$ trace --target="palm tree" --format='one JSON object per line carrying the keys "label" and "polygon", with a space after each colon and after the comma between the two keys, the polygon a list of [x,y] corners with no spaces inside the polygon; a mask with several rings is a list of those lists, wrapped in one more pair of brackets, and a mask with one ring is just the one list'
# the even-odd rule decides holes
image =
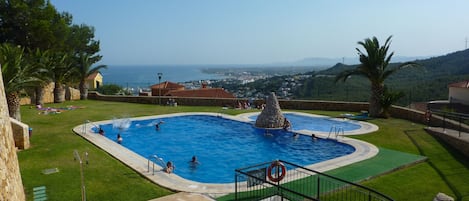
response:
{"label": "palm tree", "polygon": [[41,81],[38,85],[34,87],[35,100],[34,101],[36,105],[43,105],[44,89],[45,86],[51,82],[52,82],[52,80],[49,73],[50,71],[51,70],[47,70],[52,67],[51,55],[49,51],[47,50],[43,51],[39,49],[35,49],[37,50],[29,50],[29,57],[30,65],[31,65],[38,69],[43,69],[40,71],[38,71],[37,76]]}
{"label": "palm tree", "polygon": [[399,99],[405,96],[404,92],[400,91],[392,91],[385,86],[387,85],[385,85],[383,90],[383,94],[381,98],[380,103],[382,107],[382,117],[387,118],[389,117],[389,110],[392,105],[392,104],[396,103]]}
{"label": "palm tree", "polygon": [[0,44],[0,62],[2,71],[6,97],[8,105],[9,113],[10,117],[21,121],[20,106],[20,96],[21,92],[27,88],[32,87],[40,83],[40,79],[36,77],[39,70],[28,64],[24,56],[24,48],[23,48],[9,44]]}
{"label": "palm tree", "polygon": [[74,73],[75,68],[74,70],[72,63],[71,58],[68,54],[58,52],[54,54],[52,62],[52,68],[50,76],[51,76],[55,84],[54,87],[54,103],[61,103],[65,101],[65,91],[64,84],[69,81],[72,77]]}
{"label": "palm tree", "polygon": [[90,55],[86,54],[80,54],[78,62],[78,69],[76,72],[79,79],[79,83],[80,97],[81,100],[86,100],[88,96],[88,87],[86,82],[86,78],[90,76],[90,75],[94,73],[99,72],[100,69],[105,69],[108,67],[105,65],[100,65],[93,67],[91,66],[94,62],[90,57]]}
{"label": "palm tree", "polygon": [[391,52],[388,56],[388,52],[392,36],[389,36],[383,46],[380,46],[378,39],[374,36],[372,39],[368,38],[363,41],[359,41],[358,44],[362,46],[366,51],[367,54],[363,53],[360,49],[356,48],[358,52],[360,63],[356,68],[343,71],[337,75],[335,81],[341,80],[345,82],[351,75],[357,75],[367,77],[371,84],[371,95],[369,101],[369,115],[372,117],[381,117],[383,114],[383,110],[381,102],[384,89],[384,80],[397,71],[405,68],[418,66],[418,64],[411,62],[405,62],[392,69],[387,69],[394,52]]}

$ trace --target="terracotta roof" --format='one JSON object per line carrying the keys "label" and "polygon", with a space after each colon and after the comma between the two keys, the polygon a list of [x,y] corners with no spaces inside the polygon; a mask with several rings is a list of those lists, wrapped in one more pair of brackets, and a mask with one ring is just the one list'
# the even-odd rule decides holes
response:
{"label": "terracotta roof", "polygon": [[157,89],[161,87],[163,89],[175,89],[184,88],[184,86],[179,84],[167,81],[163,82],[159,84],[155,84],[151,86],[151,89]]}
{"label": "terracotta roof", "polygon": [[89,75],[86,79],[89,80],[94,80],[99,73],[100,75],[100,72],[96,72],[94,73]]}
{"label": "terracotta roof", "polygon": [[181,90],[172,90],[165,94],[165,96],[190,97],[201,97],[220,98],[235,98],[234,95],[228,92],[221,88],[199,88],[201,89]]}
{"label": "terracotta roof", "polygon": [[463,88],[469,88],[469,80],[465,80],[467,81],[464,81],[456,83],[449,84],[448,87]]}

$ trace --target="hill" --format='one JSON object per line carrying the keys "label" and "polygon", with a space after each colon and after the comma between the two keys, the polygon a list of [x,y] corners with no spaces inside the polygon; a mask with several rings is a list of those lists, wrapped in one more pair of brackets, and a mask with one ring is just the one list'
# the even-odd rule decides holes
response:
{"label": "hill", "polygon": [[[405,69],[398,72],[387,79],[385,84],[394,90],[403,91],[407,95],[397,103],[400,105],[406,105],[413,102],[447,99],[448,93],[448,84],[469,79],[469,49],[466,50],[456,52],[441,56],[420,60],[413,61],[421,65],[419,68]],[[355,101],[367,101],[369,96],[369,84],[367,79],[355,77],[348,80],[344,83],[340,83],[332,84],[336,75],[344,70],[357,67],[357,65],[346,65],[339,63],[325,70],[312,73],[314,76],[306,80],[304,85],[300,87],[294,92],[295,98],[308,99],[342,100]],[[391,63],[390,68],[395,67],[402,63]],[[319,94],[320,90],[324,91]]]}
{"label": "hill", "polygon": [[[335,76],[344,70],[357,67],[357,65],[347,65],[338,63],[324,70],[319,70],[311,67],[309,72],[302,73],[294,75],[286,75],[276,76],[258,80],[254,82],[246,84],[226,83],[217,83],[218,87],[222,87],[236,94],[237,97],[250,97],[261,98],[272,91],[276,92],[280,98],[295,99],[329,100],[342,101],[369,101],[370,85],[368,79],[358,76],[354,76],[350,78],[345,82],[339,82],[335,83]],[[398,105],[405,106],[413,102],[424,102],[434,100],[444,100],[448,99],[448,84],[465,80],[469,80],[469,48],[468,50],[460,51],[441,56],[433,57],[426,59],[413,60],[421,66],[417,68],[410,68],[399,71],[387,79],[385,83],[392,91],[403,91],[406,95],[397,102]],[[388,67],[392,68],[402,63],[393,63]]]}
{"label": "hill", "polygon": [[[405,74],[412,74],[417,73],[425,78],[432,78],[436,76],[454,75],[469,74],[469,49],[460,51],[441,56],[420,60],[415,60],[413,61],[421,65],[421,69],[417,69],[401,71],[397,73],[398,77],[405,76]],[[354,68],[358,65],[348,65],[337,63],[337,64],[325,70],[318,72],[324,74],[334,75],[344,70]],[[397,66],[401,62],[389,64],[391,68]],[[422,72],[423,69],[423,74],[418,72]]]}

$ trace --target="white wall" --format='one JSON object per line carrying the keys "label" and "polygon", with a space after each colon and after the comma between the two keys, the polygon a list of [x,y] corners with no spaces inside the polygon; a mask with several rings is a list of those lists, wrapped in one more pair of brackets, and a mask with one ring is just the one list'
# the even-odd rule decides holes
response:
{"label": "white wall", "polygon": [[449,98],[450,102],[455,103],[459,103],[467,105],[469,105],[469,88],[454,87],[450,87],[449,90]]}

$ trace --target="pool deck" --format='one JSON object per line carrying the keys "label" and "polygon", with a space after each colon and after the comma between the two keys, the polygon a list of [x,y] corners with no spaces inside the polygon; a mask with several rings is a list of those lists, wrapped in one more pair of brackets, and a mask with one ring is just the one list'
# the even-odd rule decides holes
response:
{"label": "pool deck", "polygon": [[[175,174],[168,174],[164,172],[162,167],[149,161],[148,159],[118,144],[114,141],[93,132],[91,128],[98,124],[104,124],[113,123],[111,120],[97,122],[89,122],[75,127],[73,130],[76,133],[105,151],[151,181],[167,188],[176,191],[187,192],[183,194],[178,193],[173,196],[178,197],[170,200],[186,200],[185,197],[189,200],[196,200],[194,196],[203,199],[210,199],[207,197],[218,197],[229,193],[233,193],[235,189],[234,183],[223,184],[203,183],[187,180]],[[374,157],[378,154],[379,149],[373,145],[369,143],[349,138],[345,136],[336,136],[337,141],[349,144],[355,147],[356,151],[351,154],[311,165],[305,166],[317,171],[324,172],[348,165]],[[246,118],[245,114],[236,116],[227,115],[216,113],[180,113],[173,114],[132,118],[132,120],[140,120],[185,115],[214,115],[219,117],[241,121],[250,122]],[[358,131],[353,131],[359,134],[372,132],[378,129],[375,125],[364,122],[356,122],[365,125]],[[313,132],[318,137],[323,138],[327,138],[330,133]],[[303,130],[294,132],[305,135],[311,135],[312,131]],[[197,193],[204,195],[196,195]]]}

